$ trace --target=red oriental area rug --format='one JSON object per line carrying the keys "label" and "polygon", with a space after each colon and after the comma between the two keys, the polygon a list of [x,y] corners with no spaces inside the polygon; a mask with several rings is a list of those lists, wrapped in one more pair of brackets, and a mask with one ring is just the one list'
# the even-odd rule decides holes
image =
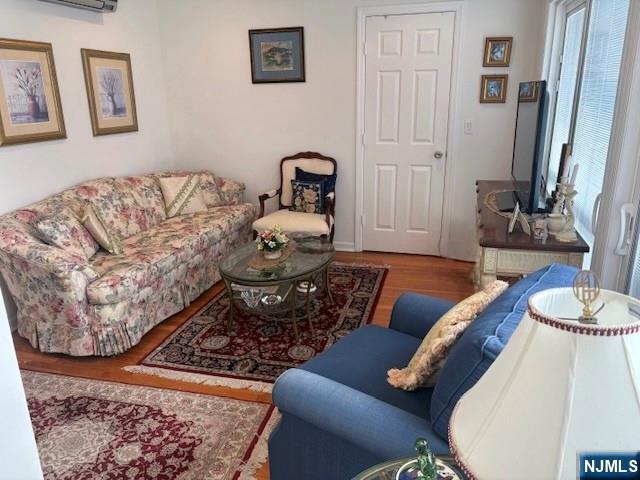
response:
{"label": "red oriental area rug", "polygon": [[285,313],[280,322],[247,312],[236,313],[232,331],[228,332],[226,326],[229,304],[229,300],[226,292],[221,293],[199,312],[188,320],[136,366],[124,367],[128,371],[150,374],[189,382],[245,388],[261,391],[270,391],[273,383],[281,373],[302,363],[320,353],[354,330],[371,322],[387,270],[384,266],[358,265],[334,263],[329,267],[329,281],[334,303],[325,295],[318,296],[312,301],[313,334],[305,318],[297,321],[301,342],[296,342],[293,326]]}
{"label": "red oriental area rug", "polygon": [[236,480],[253,478],[260,464],[266,462],[267,438],[279,416],[270,405],[221,397],[33,372],[21,371],[45,480],[101,480]]}

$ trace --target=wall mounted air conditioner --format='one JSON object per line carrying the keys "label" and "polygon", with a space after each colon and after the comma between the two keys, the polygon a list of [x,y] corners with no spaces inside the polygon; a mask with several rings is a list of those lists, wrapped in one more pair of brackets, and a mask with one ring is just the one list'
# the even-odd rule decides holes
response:
{"label": "wall mounted air conditioner", "polygon": [[115,12],[117,8],[117,4],[118,0],[39,0],[45,2],[58,4],[60,5],[79,8],[104,13]]}

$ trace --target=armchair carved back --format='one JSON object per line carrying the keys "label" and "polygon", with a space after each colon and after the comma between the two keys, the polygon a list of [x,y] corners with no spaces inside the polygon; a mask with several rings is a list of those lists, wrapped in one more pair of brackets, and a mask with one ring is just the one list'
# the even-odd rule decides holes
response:
{"label": "armchair carved back", "polygon": [[303,152],[283,158],[280,166],[281,174],[280,197],[279,201],[280,205],[280,209],[291,207],[292,195],[291,180],[295,180],[295,169],[298,167],[308,172],[317,174],[330,175],[337,173],[337,163],[334,158],[328,157],[316,152]]}

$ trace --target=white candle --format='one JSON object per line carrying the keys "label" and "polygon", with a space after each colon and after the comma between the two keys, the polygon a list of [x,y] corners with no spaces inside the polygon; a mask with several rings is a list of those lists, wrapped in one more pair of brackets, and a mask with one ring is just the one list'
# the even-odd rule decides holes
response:
{"label": "white candle", "polygon": [[575,185],[575,182],[577,175],[579,167],[579,164],[576,164],[573,168],[572,172],[571,173],[570,185]]}

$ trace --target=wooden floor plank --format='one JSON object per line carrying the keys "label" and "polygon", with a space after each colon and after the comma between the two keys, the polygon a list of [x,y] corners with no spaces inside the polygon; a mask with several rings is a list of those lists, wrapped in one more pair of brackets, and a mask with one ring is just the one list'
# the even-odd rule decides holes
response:
{"label": "wooden floor plank", "polygon": [[[132,384],[174,389],[184,391],[211,394],[243,400],[270,403],[272,397],[268,393],[234,389],[216,386],[199,385],[123,371],[121,367],[137,364],[165,338],[212,299],[224,287],[219,282],[183,311],[158,325],[142,339],[141,343],[124,354],[107,358],[84,358],[55,354],[43,354],[32,348],[29,343],[16,334],[14,340],[20,367],[31,370]],[[370,252],[358,253],[339,252],[335,260],[346,263],[363,263],[389,266],[389,270],[372,323],[384,326],[388,325],[393,304],[403,292],[410,291],[459,301],[473,292],[471,273],[473,264],[434,257]],[[264,465],[257,476],[259,480],[268,480],[268,466]]]}

